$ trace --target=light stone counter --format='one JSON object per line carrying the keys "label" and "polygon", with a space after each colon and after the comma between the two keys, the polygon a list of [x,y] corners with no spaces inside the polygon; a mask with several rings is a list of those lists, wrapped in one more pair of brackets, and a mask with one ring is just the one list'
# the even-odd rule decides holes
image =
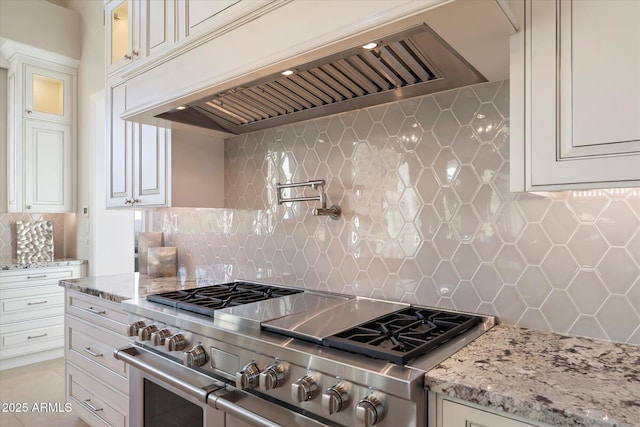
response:
{"label": "light stone counter", "polygon": [[119,303],[128,299],[143,298],[151,294],[210,285],[215,283],[209,281],[181,280],[177,277],[163,277],[161,278],[149,277],[135,273],[125,274],[108,276],[90,277],[86,278],[61,280],[60,285],[68,289],[95,296],[114,302]]}
{"label": "light stone counter", "polygon": [[522,329],[503,325],[498,325],[427,373],[425,379],[426,387],[435,392],[554,426],[640,426],[640,346],[613,343],[597,340],[559,335],[549,332]]}

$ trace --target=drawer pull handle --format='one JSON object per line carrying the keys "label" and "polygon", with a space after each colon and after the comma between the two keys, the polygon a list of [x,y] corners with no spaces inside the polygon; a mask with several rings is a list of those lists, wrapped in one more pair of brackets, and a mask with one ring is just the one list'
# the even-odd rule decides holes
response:
{"label": "drawer pull handle", "polygon": [[94,357],[101,357],[104,355],[101,353],[96,353],[91,350],[91,347],[86,347],[85,349],[84,347],[84,352],[88,353],[89,354]]}
{"label": "drawer pull handle", "polygon": [[34,339],[46,337],[48,334],[49,333],[44,333],[44,334],[33,336],[27,336],[27,339]]}
{"label": "drawer pull handle", "polygon": [[102,315],[106,314],[106,311],[104,310],[99,310],[92,307],[87,307],[89,308],[85,308],[85,310],[93,314]]}
{"label": "drawer pull handle", "polygon": [[48,276],[45,274],[43,274],[41,275],[27,276],[27,279],[36,279],[45,278]]}
{"label": "drawer pull handle", "polygon": [[27,305],[29,306],[34,305],[38,305],[45,304],[49,301],[47,300],[43,300],[45,301],[33,302],[28,302]]}
{"label": "drawer pull handle", "polygon": [[91,399],[88,399],[84,400],[85,407],[86,406],[91,410],[95,412],[102,411],[103,409],[102,407],[98,407],[94,406],[91,402]]}

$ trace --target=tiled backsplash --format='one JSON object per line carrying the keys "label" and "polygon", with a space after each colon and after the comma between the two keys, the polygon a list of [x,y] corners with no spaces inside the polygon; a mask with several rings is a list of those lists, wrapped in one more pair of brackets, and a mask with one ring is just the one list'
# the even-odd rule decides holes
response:
{"label": "tiled backsplash", "polygon": [[[640,344],[640,189],[561,192],[543,196],[509,193],[509,83],[499,81],[230,138],[225,144],[226,209],[173,209],[148,212],[148,230],[165,231],[165,240],[179,248],[179,258],[191,275],[221,279],[235,277],[262,278],[303,287],[497,315],[501,322],[569,334]],[[344,214],[338,221],[310,215],[314,203],[276,204],[275,183],[304,181],[312,179],[326,179],[329,204],[339,203]]]}
{"label": "tiled backsplash", "polygon": [[53,221],[54,243],[54,258],[64,258],[65,215],[69,214],[40,214],[18,213],[0,213],[0,259],[8,260],[16,258],[16,221],[32,222],[33,221]]}

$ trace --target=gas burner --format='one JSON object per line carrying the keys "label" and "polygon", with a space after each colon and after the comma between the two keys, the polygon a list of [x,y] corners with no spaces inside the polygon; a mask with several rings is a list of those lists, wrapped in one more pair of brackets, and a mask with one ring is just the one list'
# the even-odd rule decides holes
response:
{"label": "gas burner", "polygon": [[242,305],[303,292],[303,290],[244,282],[234,282],[214,285],[198,288],[168,292],[147,296],[148,301],[154,302],[210,317],[214,317],[215,310]]}
{"label": "gas burner", "polygon": [[432,350],[480,322],[480,317],[417,307],[410,307],[344,331],[324,339],[323,345],[390,361],[399,365],[404,365],[410,360]]}

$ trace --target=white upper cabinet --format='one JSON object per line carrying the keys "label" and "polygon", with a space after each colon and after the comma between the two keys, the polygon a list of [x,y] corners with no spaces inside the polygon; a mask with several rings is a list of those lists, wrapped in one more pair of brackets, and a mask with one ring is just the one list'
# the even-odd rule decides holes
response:
{"label": "white upper cabinet", "polygon": [[253,12],[271,3],[277,4],[283,2],[280,0],[219,0],[214,1],[206,0],[185,0],[180,14],[184,14],[184,20],[186,27],[185,37],[190,37],[205,32],[217,30],[233,22],[237,24],[242,23],[242,18],[249,15]]}
{"label": "white upper cabinet", "polygon": [[129,122],[120,118],[120,114],[124,109],[126,102],[126,85],[120,82],[109,87],[110,92],[108,97],[111,108],[108,113],[107,175],[107,197],[106,204],[107,208],[134,207],[167,206],[167,169],[169,164],[167,156],[170,151],[170,130],[153,126]]}
{"label": "white upper cabinet", "polygon": [[116,77],[112,81],[108,80],[108,98],[107,128],[108,140],[106,158],[107,208],[182,207],[223,207],[224,199],[224,144],[222,140],[207,134],[190,132],[182,129],[174,130],[122,120],[120,116],[126,105],[127,85]]}
{"label": "white upper cabinet", "polygon": [[142,58],[145,53],[145,47],[143,44],[143,19],[144,15],[142,12],[143,1],[129,0],[113,0],[108,2],[105,6],[106,46],[106,54],[107,74],[110,74],[127,66]]}
{"label": "white upper cabinet", "polygon": [[512,37],[511,80],[511,191],[557,190],[640,186],[640,2],[624,0],[597,0],[583,1],[571,0],[537,1],[526,0],[519,13],[524,16],[524,30]]}
{"label": "white upper cabinet", "polygon": [[10,56],[10,66],[7,79],[8,91],[8,134],[7,152],[8,212],[73,212],[75,208],[75,164],[76,68],[54,62],[16,53]]}

